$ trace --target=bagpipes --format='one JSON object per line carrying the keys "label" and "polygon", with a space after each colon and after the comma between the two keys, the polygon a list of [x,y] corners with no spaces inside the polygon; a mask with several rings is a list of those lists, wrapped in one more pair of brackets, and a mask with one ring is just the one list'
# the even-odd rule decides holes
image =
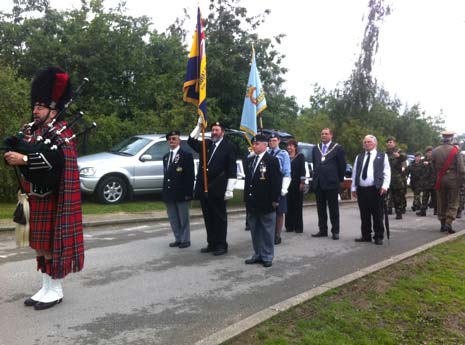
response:
{"label": "bagpipes", "polygon": [[[57,114],[53,120],[43,129],[39,135],[35,135],[36,132],[40,123],[33,121],[23,126],[23,128],[14,136],[10,136],[4,139],[4,146],[0,148],[3,151],[13,151],[26,154],[50,150],[57,150],[59,146],[63,145],[88,132],[97,126],[95,122],[80,132],[67,137],[63,137],[63,133],[66,129],[70,129],[83,117],[84,113],[79,111],[69,123],[58,128],[57,124],[62,119],[72,103],[82,92],[84,85],[88,83],[89,79],[85,77],[83,81],[75,91],[73,99],[72,97]],[[54,143],[58,140],[58,144]]]}

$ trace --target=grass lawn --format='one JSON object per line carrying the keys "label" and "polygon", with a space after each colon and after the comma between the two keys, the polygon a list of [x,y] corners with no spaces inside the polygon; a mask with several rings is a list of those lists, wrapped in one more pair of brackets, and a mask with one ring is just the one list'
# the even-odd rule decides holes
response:
{"label": "grass lawn", "polygon": [[337,345],[391,344],[396,345],[441,344],[465,344],[465,239],[461,238],[453,242],[440,245],[423,253],[315,298],[290,310],[280,314],[224,344],[233,345],[257,344],[270,345],[296,344]]}

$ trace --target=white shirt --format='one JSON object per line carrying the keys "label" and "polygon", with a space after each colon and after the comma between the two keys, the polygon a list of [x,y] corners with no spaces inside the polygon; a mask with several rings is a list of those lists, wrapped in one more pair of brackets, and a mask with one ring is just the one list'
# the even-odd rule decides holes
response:
{"label": "white shirt", "polygon": [[[253,170],[252,175],[253,176],[258,166],[264,155],[267,151],[265,149],[265,151],[261,153],[257,156],[256,155],[257,159],[256,164],[254,168],[254,172]],[[255,162],[255,159],[254,160]]]}
{"label": "white shirt", "polygon": [[[169,151],[172,152],[172,161],[169,161],[168,164],[169,165],[171,165],[174,160],[176,155],[180,148],[180,146],[179,146],[174,149]],[[169,159],[169,155],[168,158]]]}
{"label": "white shirt", "polygon": [[[364,181],[360,175],[359,186],[364,187],[375,186],[374,177],[374,165],[373,163],[376,158],[377,154],[377,150],[373,149],[370,153],[370,160],[367,171],[367,177]],[[391,171],[388,158],[385,153],[383,173],[383,184],[381,188],[386,190],[389,188],[391,177]],[[355,192],[357,187],[355,184],[357,173],[356,168],[357,170],[357,161],[359,157],[358,155],[355,161],[352,175],[352,180],[351,191]],[[363,158],[362,169],[363,169],[365,163],[368,157],[367,152],[366,151]]]}

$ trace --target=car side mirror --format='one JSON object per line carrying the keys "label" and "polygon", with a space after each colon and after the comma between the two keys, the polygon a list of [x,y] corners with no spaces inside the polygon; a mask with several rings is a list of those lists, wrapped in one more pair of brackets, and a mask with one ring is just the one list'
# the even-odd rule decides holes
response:
{"label": "car side mirror", "polygon": [[140,157],[140,161],[144,162],[146,161],[150,161],[152,160],[152,156],[149,154],[145,154]]}

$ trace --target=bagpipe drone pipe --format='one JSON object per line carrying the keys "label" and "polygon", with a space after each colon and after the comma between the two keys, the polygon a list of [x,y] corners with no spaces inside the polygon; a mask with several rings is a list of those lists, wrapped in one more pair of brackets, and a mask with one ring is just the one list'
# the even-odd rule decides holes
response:
{"label": "bagpipe drone pipe", "polygon": [[66,112],[71,104],[81,93],[83,86],[89,81],[86,77],[74,94],[74,98],[70,99],[49,124],[42,128],[38,128],[38,124],[34,121],[25,125],[16,135],[5,138],[3,144],[2,151],[14,151],[26,155],[30,155],[32,159],[38,155],[46,157],[45,161],[50,164],[50,168],[44,179],[44,174],[38,174],[33,169],[19,168],[26,179],[34,184],[54,188],[60,176],[61,168],[58,163],[63,160],[62,153],[60,147],[67,144],[96,127],[95,121],[89,126],[77,133],[73,134],[71,130],[83,117],[84,113],[79,110],[75,115],[72,120],[67,123],[62,120]]}

